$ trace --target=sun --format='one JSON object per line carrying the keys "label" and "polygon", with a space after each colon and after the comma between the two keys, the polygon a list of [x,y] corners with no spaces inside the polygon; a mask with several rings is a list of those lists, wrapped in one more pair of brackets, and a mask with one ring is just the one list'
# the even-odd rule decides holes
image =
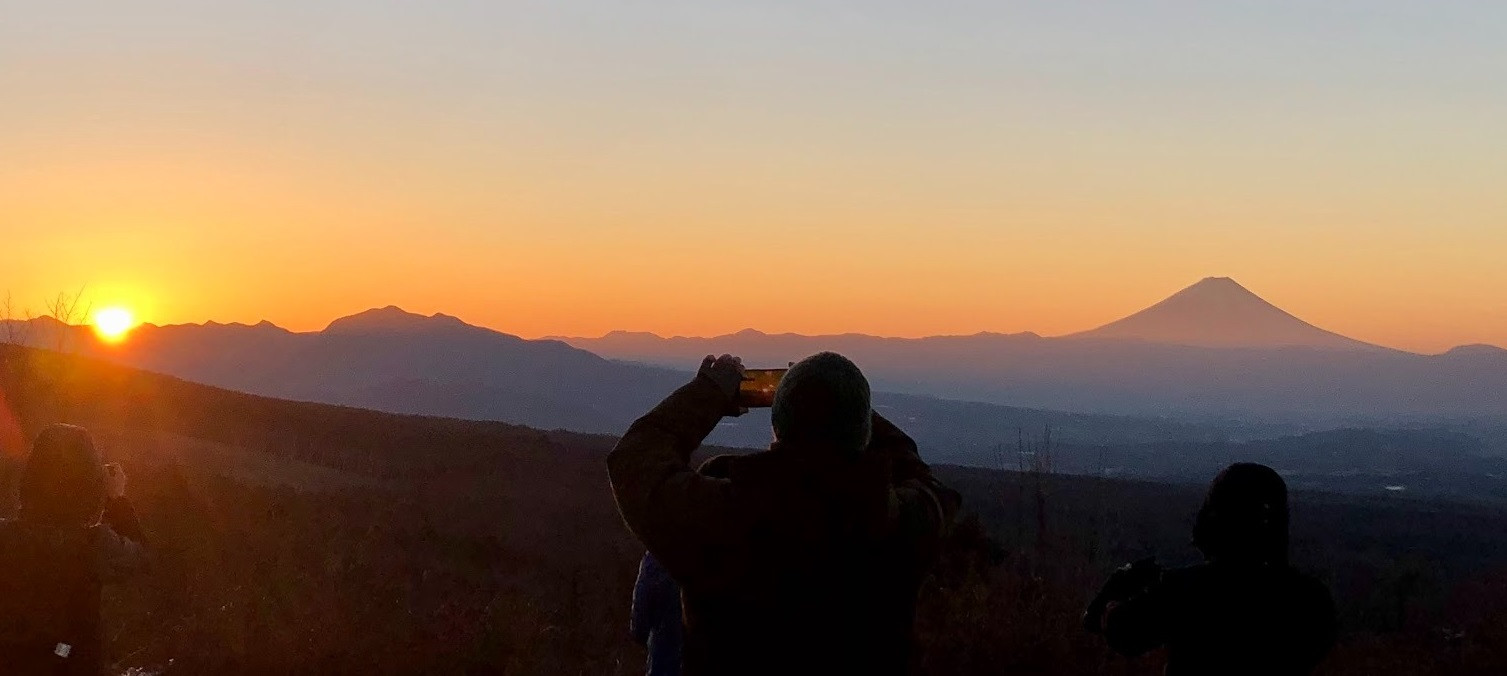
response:
{"label": "sun", "polygon": [[127,335],[137,324],[133,313],[128,309],[117,306],[113,306],[97,310],[93,316],[93,327],[100,338],[108,342],[118,342],[124,339]]}

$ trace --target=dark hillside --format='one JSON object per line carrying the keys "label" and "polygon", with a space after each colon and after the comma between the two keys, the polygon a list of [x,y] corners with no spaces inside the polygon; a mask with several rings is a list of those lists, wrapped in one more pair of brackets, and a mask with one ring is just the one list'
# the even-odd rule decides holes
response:
{"label": "dark hillside", "polygon": [[[111,592],[107,600],[108,640],[120,666],[172,674],[387,673],[631,674],[641,672],[643,652],[626,639],[625,618],[639,546],[620,524],[606,487],[602,461],[613,439],[496,424],[400,415],[255,397],[55,354],[7,348],[0,352],[0,436],[9,483],[22,441],[47,421],[68,420],[92,426],[108,456],[123,462],[158,555],[146,579]],[[939,472],[962,491],[974,516],[964,520],[923,597],[920,624],[925,674],[1154,674],[1155,659],[1132,665],[1113,657],[1077,629],[1082,604],[1110,567],[1154,551],[1169,563],[1190,559],[1186,531],[1199,491],[1193,487],[942,467]],[[1507,515],[1490,508],[1300,492],[1296,497],[1295,560],[1330,579],[1344,616],[1345,639],[1324,674],[1500,674],[1507,606]]]}

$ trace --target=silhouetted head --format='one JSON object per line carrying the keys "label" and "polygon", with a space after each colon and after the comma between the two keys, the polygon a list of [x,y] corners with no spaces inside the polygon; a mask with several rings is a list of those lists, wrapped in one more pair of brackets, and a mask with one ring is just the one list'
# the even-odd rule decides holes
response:
{"label": "silhouetted head", "polygon": [[1225,469],[1214,480],[1198,516],[1194,531],[1194,543],[1209,560],[1230,561],[1281,565],[1287,563],[1289,516],[1286,484],[1279,474],[1267,466],[1250,463],[1237,463]]}
{"label": "silhouetted head", "polygon": [[871,431],[871,408],[869,384],[859,368],[847,358],[833,352],[821,352],[793,365],[779,383],[773,401],[771,414],[775,437],[780,443],[831,449],[841,455],[856,456],[868,445]]}
{"label": "silhouetted head", "polygon": [[31,522],[60,526],[88,526],[96,522],[102,512],[106,491],[106,474],[101,458],[88,432],[81,427],[57,424],[44,429],[37,438],[23,470],[20,483],[21,518]]}

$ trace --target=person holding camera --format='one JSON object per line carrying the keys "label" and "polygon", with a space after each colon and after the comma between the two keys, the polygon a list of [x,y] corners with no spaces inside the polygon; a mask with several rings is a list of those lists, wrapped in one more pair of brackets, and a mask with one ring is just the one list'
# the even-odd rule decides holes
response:
{"label": "person holding camera", "polygon": [[693,471],[690,456],[724,416],[741,414],[748,403],[737,396],[745,375],[741,360],[731,356],[705,358],[695,378],[633,424],[607,458],[609,477],[618,508],[629,528],[681,586],[685,622],[684,673],[694,676],[709,674],[907,673],[915,605],[920,583],[959,504],[957,495],[936,481],[908,436],[872,410],[868,382],[854,363],[835,353],[820,353],[793,365],[776,386],[771,409],[774,439],[768,451],[714,459],[712,470]]}
{"label": "person holding camera", "polygon": [[26,461],[20,480],[20,510],[17,519],[0,521],[0,673],[98,676],[104,668],[100,610],[102,584],[120,580],[146,567],[145,537],[125,493],[126,477],[119,465],[104,464],[87,430],[69,425],[53,425],[40,432]]}
{"label": "person holding camera", "polygon": [[1196,520],[1193,543],[1205,555],[1205,564],[1165,572],[1150,558],[1117,570],[1088,608],[1084,621],[1090,632],[1101,633],[1114,651],[1135,658],[1161,646],[1168,648],[1167,676],[1214,675],[1284,676],[1311,674],[1332,646],[1337,628],[1332,598],[1324,584],[1288,565],[1289,513],[1285,481],[1272,469],[1259,464],[1237,463],[1224,470],[1215,478]]}

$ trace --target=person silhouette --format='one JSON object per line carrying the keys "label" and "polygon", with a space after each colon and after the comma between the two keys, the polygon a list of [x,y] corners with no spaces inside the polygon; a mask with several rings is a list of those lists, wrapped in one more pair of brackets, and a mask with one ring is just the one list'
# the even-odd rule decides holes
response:
{"label": "person silhouette", "polygon": [[1165,673],[1169,676],[1227,675],[1232,676],[1281,676],[1310,674],[1331,648],[1336,634],[1335,610],[1328,590],[1319,580],[1298,571],[1288,564],[1289,515],[1286,484],[1277,472],[1260,464],[1236,463],[1215,477],[1195,523],[1193,543],[1206,556],[1203,564],[1164,572],[1149,560],[1126,566],[1113,574],[1085,616],[1091,631],[1101,632],[1112,650],[1132,658],[1166,645],[1168,652]]}
{"label": "person silhouette", "polygon": [[23,469],[20,484],[20,511],[16,519],[0,521],[0,673],[99,676],[104,666],[100,612],[101,584],[120,580],[146,567],[145,537],[125,493],[126,477],[120,466],[103,464],[90,435],[81,427],[54,424],[39,433]]}
{"label": "person silhouette", "polygon": [[766,452],[714,458],[698,472],[689,467],[689,457],[724,416],[739,414],[736,395],[743,376],[742,361],[732,356],[706,357],[694,379],[633,424],[608,457],[608,473],[618,508],[628,527],[681,586],[685,626],[684,673],[693,675],[790,674],[900,674],[908,672],[916,598],[923,577],[959,504],[957,495],[935,480],[910,438],[871,409],[868,382],[855,364],[835,353],[820,353],[793,365],[777,387],[771,414],[775,440]]}
{"label": "person silhouette", "polygon": [[633,595],[630,622],[630,632],[635,640],[646,647],[648,652],[646,670],[647,676],[678,676],[681,672],[683,633],[680,592],[678,584],[650,553],[645,552],[641,560]]}

